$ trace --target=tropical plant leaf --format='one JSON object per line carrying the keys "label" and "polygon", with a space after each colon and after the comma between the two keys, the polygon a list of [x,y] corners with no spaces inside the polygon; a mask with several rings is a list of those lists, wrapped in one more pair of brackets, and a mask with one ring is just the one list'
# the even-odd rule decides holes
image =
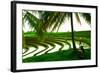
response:
{"label": "tropical plant leaf", "polygon": [[79,13],[81,17],[83,17],[85,21],[89,24],[91,24],[91,14],[89,13]]}
{"label": "tropical plant leaf", "polygon": [[81,21],[79,15],[79,13],[74,13],[77,20],[80,25],[81,25]]}

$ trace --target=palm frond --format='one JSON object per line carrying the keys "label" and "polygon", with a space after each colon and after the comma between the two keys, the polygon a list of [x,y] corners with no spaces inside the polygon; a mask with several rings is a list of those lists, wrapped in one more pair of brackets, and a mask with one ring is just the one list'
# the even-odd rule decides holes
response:
{"label": "palm frond", "polygon": [[42,28],[42,24],[41,20],[40,20],[35,16],[29,12],[27,11],[26,10],[26,14],[25,14],[23,19],[29,22],[30,27],[34,28],[34,29],[37,33],[38,34],[42,34],[42,30],[43,32]]}
{"label": "palm frond", "polygon": [[79,13],[81,17],[82,16],[83,17],[85,21],[89,24],[91,24],[91,14],[89,13]]}
{"label": "palm frond", "polygon": [[76,19],[81,26],[81,21],[79,15],[79,13],[75,13],[74,12]]}

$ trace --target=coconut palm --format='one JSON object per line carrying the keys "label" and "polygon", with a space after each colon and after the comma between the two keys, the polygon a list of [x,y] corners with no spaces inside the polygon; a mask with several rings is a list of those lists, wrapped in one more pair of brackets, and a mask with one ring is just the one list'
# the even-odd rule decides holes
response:
{"label": "coconut palm", "polygon": [[[69,12],[67,12],[65,13],[65,12],[47,12],[45,11],[45,12],[43,12],[43,14],[41,16],[42,21],[44,21],[44,23],[43,23],[43,29],[46,31],[47,29],[52,27],[52,31],[58,28],[58,30],[62,23],[65,21],[66,18],[68,18],[68,20],[70,20],[71,21],[71,31],[72,31],[72,43],[73,43],[73,49],[76,49],[75,41],[74,41],[74,27],[73,27],[73,24],[74,22],[73,22],[73,14],[75,14],[75,16],[78,22],[79,23],[81,24],[81,20],[80,20],[80,17],[83,17],[85,19],[86,22],[90,24],[91,21],[91,17],[89,13],[72,13],[71,12],[69,13]],[[53,27],[52,27],[53,26]]]}
{"label": "coconut palm", "polygon": [[36,33],[40,36],[44,35],[43,34],[43,32],[47,32],[48,29],[52,28],[52,31],[51,32],[56,29],[59,30],[59,28],[65,20],[66,18],[71,21],[71,25],[72,37],[73,49],[76,50],[76,48],[74,36],[74,30],[73,23],[74,25],[73,19],[74,21],[73,16],[74,13],[75,15],[75,16],[78,22],[81,24],[81,20],[80,17],[83,17],[84,18],[86,22],[90,24],[91,22],[91,17],[89,13],[82,13],[68,12],[57,12],[43,11],[37,11],[38,17],[37,17],[33,14],[28,11],[26,11],[26,13],[24,15],[23,20],[28,21],[30,26],[34,28],[34,31],[36,31]]}
{"label": "coconut palm", "polygon": [[76,18],[79,24],[80,23],[81,25],[81,21],[80,16],[84,18],[86,22],[90,24],[91,22],[91,17],[89,13],[70,13],[71,25],[72,37],[73,48],[75,51],[76,47],[74,39],[74,29],[73,25],[74,21],[73,23],[74,18],[73,20],[73,14],[75,14]]}

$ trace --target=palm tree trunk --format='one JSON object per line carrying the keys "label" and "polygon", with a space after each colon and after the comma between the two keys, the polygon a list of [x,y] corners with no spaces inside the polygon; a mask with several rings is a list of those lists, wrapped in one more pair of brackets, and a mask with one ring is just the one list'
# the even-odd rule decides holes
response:
{"label": "palm tree trunk", "polygon": [[76,47],[74,39],[74,32],[73,21],[73,13],[71,13],[71,26],[72,36],[72,40],[73,48],[74,52],[76,49]]}

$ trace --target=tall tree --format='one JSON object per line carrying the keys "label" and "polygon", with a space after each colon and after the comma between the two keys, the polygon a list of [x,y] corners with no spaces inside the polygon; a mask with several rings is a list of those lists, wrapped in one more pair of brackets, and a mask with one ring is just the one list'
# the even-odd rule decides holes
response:
{"label": "tall tree", "polygon": [[66,18],[71,21],[71,25],[72,37],[73,49],[76,50],[76,48],[74,36],[74,30],[73,23],[74,25],[73,19],[74,21],[73,17],[73,14],[75,14],[76,19],[81,25],[81,21],[80,17],[83,17],[84,18],[86,22],[90,24],[91,22],[91,15],[88,13],[80,13],[66,12],[57,12],[43,11],[37,11],[38,17],[37,17],[33,14],[28,11],[26,11],[26,13],[23,18],[23,19],[28,21],[31,27],[33,27],[35,31],[36,31],[39,36],[43,35],[43,32],[47,32],[48,29],[52,28],[52,31],[56,29],[59,30],[59,28],[65,20]]}

